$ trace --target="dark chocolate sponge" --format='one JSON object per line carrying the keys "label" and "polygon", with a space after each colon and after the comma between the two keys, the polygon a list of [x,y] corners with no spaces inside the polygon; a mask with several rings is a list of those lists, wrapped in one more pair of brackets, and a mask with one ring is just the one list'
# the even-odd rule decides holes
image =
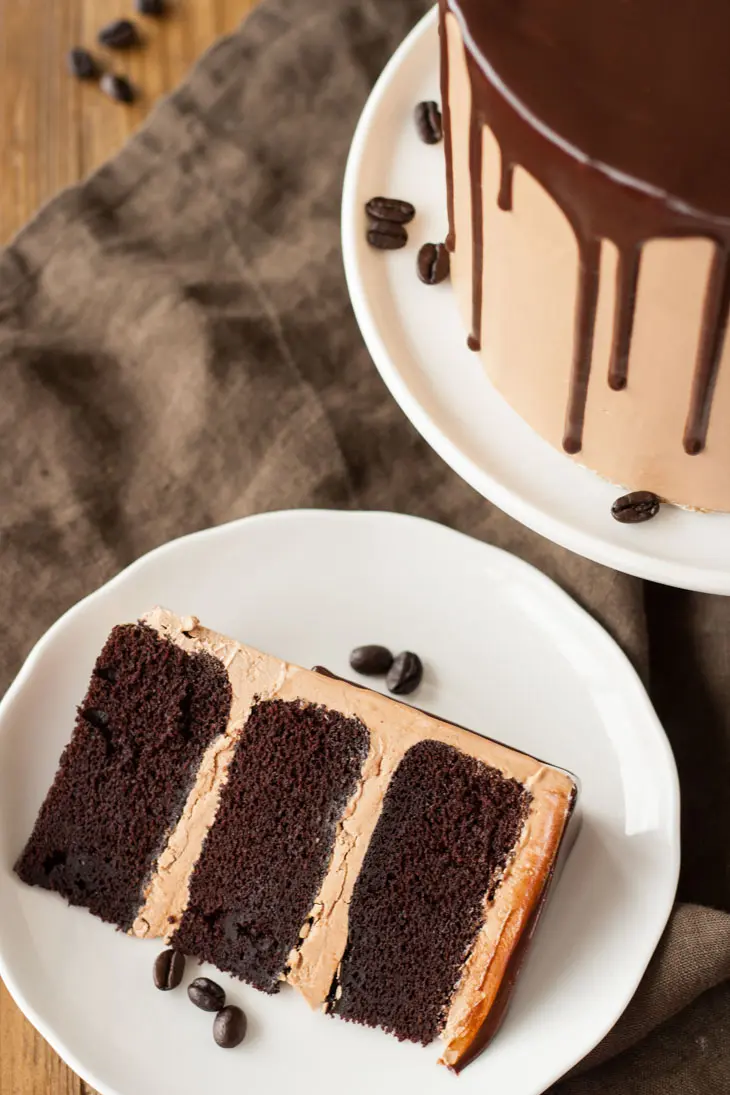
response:
{"label": "dark chocolate sponge", "polygon": [[251,711],[222,793],[219,810],[191,879],[189,904],[172,943],[176,948],[206,960],[265,991],[276,992],[290,951],[298,943],[299,931],[311,909],[330,863],[337,822],[356,787],[369,746],[369,733],[361,722],[308,703],[276,701],[259,702]]}
{"label": "dark chocolate sponge", "polygon": [[400,1039],[427,1044],[440,1032],[464,962],[483,921],[483,898],[493,889],[521,831],[531,797],[520,784],[479,761],[441,742],[423,741],[409,750],[393,777],[350,903],[348,941],[338,977],[330,995],[331,1012],[345,1019],[388,1030]]}
{"label": "dark chocolate sponge", "polygon": [[61,758],[59,769],[39,814],[33,833],[15,868],[22,881],[61,893],[71,904],[84,906],[101,918],[129,930],[143,899],[143,888],[169,831],[176,824],[207,745],[226,728],[231,699],[230,682],[222,664],[210,655],[185,653],[146,625],[120,625],[113,630],[98,659],[85,700],[79,708],[74,733]]}

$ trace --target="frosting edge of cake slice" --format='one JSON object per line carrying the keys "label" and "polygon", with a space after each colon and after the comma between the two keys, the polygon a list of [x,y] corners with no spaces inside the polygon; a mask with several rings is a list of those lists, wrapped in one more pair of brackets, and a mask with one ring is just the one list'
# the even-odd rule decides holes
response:
{"label": "frosting edge of cake slice", "polygon": [[[511,993],[553,884],[575,839],[580,822],[576,809],[579,787],[574,777],[570,776],[573,787],[565,796],[550,788],[546,792],[554,807],[540,821],[540,848],[535,871],[528,867],[525,873],[512,870],[528,840],[530,828],[530,814],[526,817],[514,858],[507,865],[500,887],[506,884],[517,904],[503,918],[490,914],[489,902],[485,900],[485,919],[465,965],[458,987],[452,999],[441,1037],[445,1044],[440,1063],[459,1073],[486,1047],[497,1032],[506,1012]],[[530,789],[539,793],[540,772]]]}

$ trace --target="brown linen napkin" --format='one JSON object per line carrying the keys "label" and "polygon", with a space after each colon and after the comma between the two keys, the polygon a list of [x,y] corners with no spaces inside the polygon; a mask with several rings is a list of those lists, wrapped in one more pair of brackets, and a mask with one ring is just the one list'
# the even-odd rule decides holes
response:
{"label": "brown linen napkin", "polygon": [[526,531],[463,484],[419,438],[383,387],[362,343],[349,307],[340,261],[338,221],[342,176],[350,138],[369,89],[393,49],[429,4],[423,0],[265,0],[239,33],[217,44],[174,96],[160,105],[143,131],[102,172],[53,201],[0,258],[0,562],[3,638],[0,648],[0,687],[7,685],[29,648],[59,613],[142,553],[174,536],[258,511],[303,506],[382,508],[425,515],[511,550],[544,570],[592,612],[622,644],[650,684],[680,765],[684,799],[684,858],[679,906],[637,997],[616,1029],[573,1076],[554,1089],[570,1095],[622,1092],[711,1095],[730,1090],[730,601],[650,586],[585,561]]}

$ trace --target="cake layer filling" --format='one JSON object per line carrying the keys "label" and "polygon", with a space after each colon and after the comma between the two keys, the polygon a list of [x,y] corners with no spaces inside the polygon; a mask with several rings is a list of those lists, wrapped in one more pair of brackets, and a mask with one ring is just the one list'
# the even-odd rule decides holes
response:
{"label": "cake layer filling", "polygon": [[125,625],[114,628],[97,661],[86,697],[79,709],[74,730],[29,841],[15,868],[25,882],[59,892],[72,904],[84,906],[98,916],[128,931],[143,899],[144,888],[170,832],[178,820],[207,746],[226,728],[231,702],[231,685],[224,666],[208,653],[187,653],[145,625]]}
{"label": "cake layer filling", "polygon": [[533,797],[523,785],[460,750],[440,741],[422,741],[409,749],[392,779],[349,906],[347,945],[331,995],[331,1012],[345,1019],[384,1028],[401,1039],[427,1044],[442,1030],[467,957],[482,926],[504,868],[519,839]]}
{"label": "cake layer filling", "polygon": [[221,792],[219,808],[189,882],[189,901],[172,943],[176,948],[205,959],[267,992],[277,992],[291,952],[295,950],[331,863],[338,824],[358,786],[369,748],[369,733],[362,722],[312,703],[274,699],[253,704]]}

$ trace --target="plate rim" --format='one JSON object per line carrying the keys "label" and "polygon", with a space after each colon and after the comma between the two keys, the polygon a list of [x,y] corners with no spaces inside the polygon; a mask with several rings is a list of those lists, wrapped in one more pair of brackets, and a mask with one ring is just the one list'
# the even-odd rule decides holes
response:
{"label": "plate rim", "polygon": [[[623,689],[631,692],[632,705],[641,705],[643,719],[662,763],[662,777],[671,795],[670,809],[666,821],[667,836],[671,839],[666,908],[658,918],[645,961],[639,963],[628,994],[618,1013],[595,1034],[591,1035],[591,1045],[556,1075],[545,1081],[544,1091],[562,1077],[603,1040],[624,1012],[634,995],[656,950],[672,911],[680,871],[680,787],[676,762],[669,741],[639,674],[620,645],[593,616],[549,576],[530,563],[501,548],[438,522],[423,517],[384,510],[337,510],[318,508],[300,508],[254,514],[176,537],[146,552],[107,581],[72,605],[44,632],[32,647],[18,672],[0,701],[0,737],[7,732],[7,715],[19,694],[31,683],[36,664],[43,653],[63,631],[67,620],[80,614],[92,603],[131,579],[150,562],[181,549],[187,544],[234,535],[243,527],[303,520],[324,520],[344,523],[376,521],[408,524],[451,539],[470,542],[526,583],[535,587],[593,633],[594,639],[621,668]],[[131,1095],[106,1083],[84,1064],[29,1001],[17,979],[10,972],[0,947],[0,977],[14,1002],[35,1029],[74,1072],[102,1095]]]}
{"label": "plate rim", "polygon": [[[344,270],[351,304],[364,341],[375,366],[389,391],[407,417],[431,448],[466,482],[480,494],[523,525],[561,546],[597,563],[639,578],[687,590],[730,596],[730,569],[660,559],[633,547],[608,543],[598,534],[589,532],[506,486],[486,468],[471,457],[444,431],[414,393],[398,367],[369,305],[365,280],[358,257],[358,242],[362,218],[358,195],[360,167],[373,123],[403,62],[432,30],[438,14],[436,4],[419,20],[388,61],[372,90],[360,116],[349,150],[342,189],[341,238]],[[730,514],[712,514],[692,513],[693,518],[720,516],[730,521]],[[588,469],[580,469],[591,476],[597,475]]]}

